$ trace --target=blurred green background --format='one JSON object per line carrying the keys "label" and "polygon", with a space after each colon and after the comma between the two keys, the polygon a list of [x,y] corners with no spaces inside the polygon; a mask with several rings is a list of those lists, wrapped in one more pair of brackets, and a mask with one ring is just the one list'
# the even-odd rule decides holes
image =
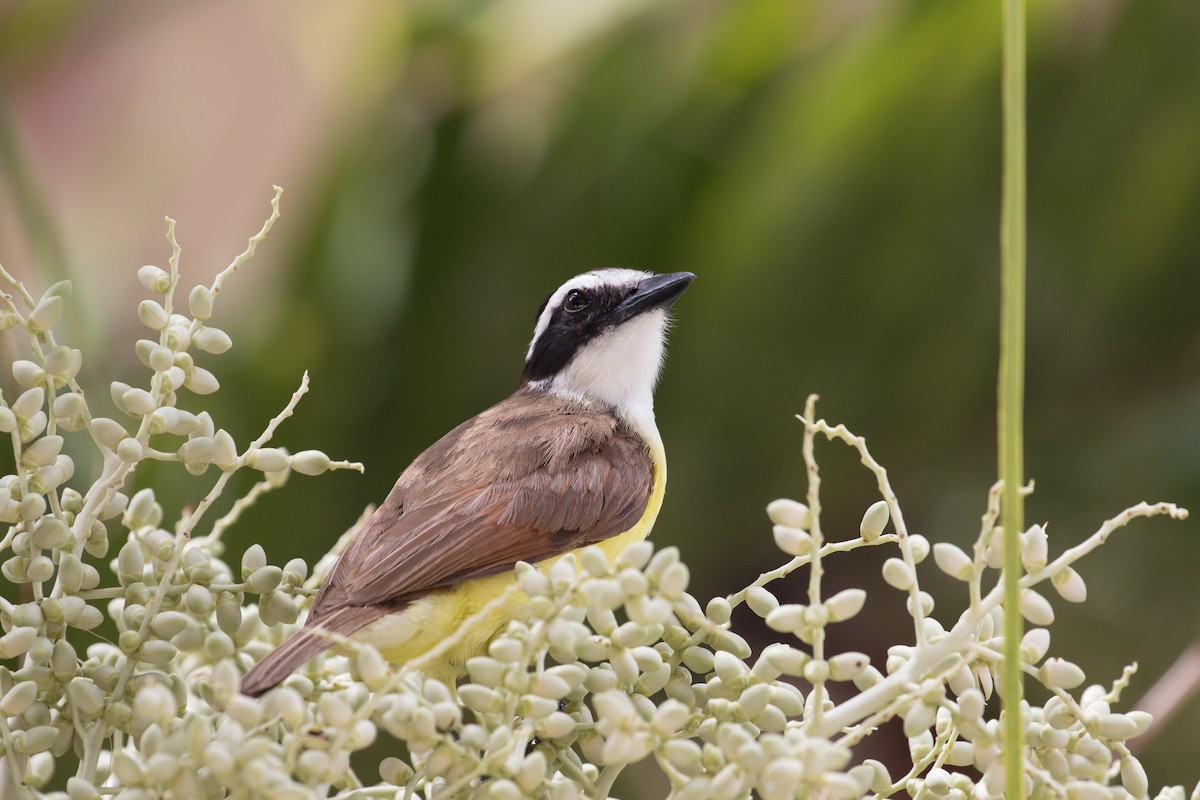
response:
{"label": "blurred green background", "polygon": [[[865,436],[892,476],[911,530],[966,546],[974,539],[994,469],[999,184],[999,11],[997,3],[899,0],[596,0],[268,2],[40,2],[0,5],[0,260],[39,287],[67,273],[88,313],[75,332],[103,408],[105,379],[146,380],[133,355],[138,265],[167,261],[162,215],[178,218],[185,284],[211,280],[265,218],[271,183],[285,185],[284,216],[254,262],[228,285],[213,321],[234,336],[232,353],[206,362],[225,387],[208,405],[241,443],[253,438],[309,369],[314,387],[276,441],[364,461],[368,473],[302,478],[261,502],[227,538],[234,553],[262,541],[273,563],[318,556],[428,443],[512,390],[540,300],[570,275],[604,265],[698,274],[680,304],[657,407],[670,459],[670,490],[653,539],[682,549],[698,597],[731,592],[780,562],[762,507],[772,498],[804,494],[797,411],[817,391],[822,415]],[[1062,0],[1029,8],[1029,282],[1026,473],[1038,482],[1026,514],[1049,524],[1052,554],[1078,542],[1105,519],[1141,499],[1197,505],[1200,455],[1200,59],[1200,5],[1191,0]],[[1141,668],[1124,701],[1138,698],[1200,632],[1195,523],[1137,522],[1082,564],[1090,599],[1080,608],[1056,601],[1055,649],[1107,684],[1134,658]],[[880,662],[887,645],[912,639],[901,597],[878,580],[879,553],[831,560],[828,586],[867,585],[869,613],[834,634],[833,646],[863,650]],[[872,479],[841,446],[821,449],[828,534],[849,535],[873,497]],[[1143,755],[1153,785],[1195,781],[1200,705],[1189,701]],[[212,481],[177,471],[168,514],[200,499]],[[965,591],[927,571],[947,624],[965,604]],[[622,797],[662,795],[650,770],[618,786]]]}

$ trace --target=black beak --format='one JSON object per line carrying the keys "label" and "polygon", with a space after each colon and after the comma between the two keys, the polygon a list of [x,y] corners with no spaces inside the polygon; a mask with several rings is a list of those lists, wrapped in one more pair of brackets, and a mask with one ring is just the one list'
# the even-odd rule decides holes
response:
{"label": "black beak", "polygon": [[656,308],[668,308],[672,305],[695,278],[695,274],[688,272],[679,272],[662,275],[655,275],[641,281],[629,296],[622,300],[615,310],[618,321],[625,321],[643,312]]}

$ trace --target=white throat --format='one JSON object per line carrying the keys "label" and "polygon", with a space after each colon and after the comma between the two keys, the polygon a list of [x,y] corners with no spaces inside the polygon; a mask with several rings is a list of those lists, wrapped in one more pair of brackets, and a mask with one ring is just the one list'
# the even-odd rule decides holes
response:
{"label": "white throat", "polygon": [[609,406],[651,444],[659,444],[661,440],[655,422],[653,406],[653,391],[662,365],[667,317],[665,310],[651,309],[597,337],[581,348],[561,372],[541,384],[547,389]]}

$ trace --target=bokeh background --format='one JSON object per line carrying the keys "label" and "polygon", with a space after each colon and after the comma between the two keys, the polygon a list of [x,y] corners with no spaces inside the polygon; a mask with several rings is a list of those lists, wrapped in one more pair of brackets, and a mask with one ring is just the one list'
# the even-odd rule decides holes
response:
{"label": "bokeh background", "polygon": [[[821,393],[820,413],[865,435],[891,475],[913,532],[969,546],[994,475],[999,184],[999,4],[905,0],[481,0],[138,3],[44,0],[0,3],[0,261],[38,287],[66,275],[76,281],[74,336],[104,404],[103,379],[146,380],[133,355],[138,265],[167,261],[163,214],[179,219],[185,285],[210,281],[265,219],[272,182],[285,186],[284,216],[253,262],[223,292],[213,322],[233,334],[235,350],[209,363],[225,387],[212,401],[218,423],[246,442],[284,403],[306,368],[314,387],[277,441],[365,461],[367,473],[302,478],[262,501],[227,538],[234,553],[262,541],[272,561],[318,557],[425,445],[513,389],[539,301],[569,275],[607,264],[699,275],[680,303],[657,409],[671,464],[670,492],[653,539],[682,549],[698,596],[729,593],[780,562],[763,509],[771,498],[804,494],[798,413],[808,392]],[[1029,334],[1027,474],[1038,482],[1027,515],[1049,523],[1052,554],[1072,545],[1125,506],[1144,499],[1197,504],[1200,481],[1200,6],[1192,0],[1058,0],[1029,8]],[[1199,545],[1196,523],[1137,522],[1081,565],[1090,600],[1080,608],[1057,601],[1056,649],[1107,684],[1134,658],[1141,667],[1125,701],[1141,695],[1200,632]],[[836,632],[834,644],[873,655],[912,637],[900,596],[877,579],[882,553],[831,560],[829,586],[868,586],[868,613]],[[873,497],[871,478],[840,445],[821,449],[829,535],[849,535]],[[1153,785],[1195,781],[1200,705],[1189,701],[1143,754]],[[947,622],[965,605],[963,590],[929,571],[927,579]],[[170,509],[200,500],[210,483],[177,472]],[[662,796],[652,769],[623,778],[621,797]],[[796,575],[779,593],[799,596],[804,586]]]}

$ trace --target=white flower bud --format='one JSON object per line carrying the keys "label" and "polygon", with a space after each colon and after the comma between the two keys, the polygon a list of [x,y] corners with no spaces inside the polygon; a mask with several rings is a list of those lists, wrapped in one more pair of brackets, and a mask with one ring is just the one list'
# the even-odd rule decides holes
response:
{"label": "white flower bud", "polygon": [[138,280],[147,290],[159,294],[165,294],[170,287],[170,276],[167,272],[156,266],[152,265],[146,265],[138,269],[137,276]]}
{"label": "white flower bud", "polygon": [[[67,480],[68,476],[65,470],[57,464],[52,464],[38,469],[29,479],[28,485],[30,492],[40,495],[49,493]],[[67,463],[73,465],[67,456],[59,456]]]}
{"label": "white flower bud", "polygon": [[18,683],[0,699],[0,711],[9,717],[21,715],[37,700],[38,688],[35,681],[27,680]]}
{"label": "white flower bud", "polygon": [[763,587],[753,587],[747,592],[746,599],[747,604],[755,614],[764,618],[767,616],[780,605],[778,600],[770,591]]}
{"label": "white flower bud", "polygon": [[578,555],[579,561],[587,573],[595,577],[601,577],[607,574],[608,570],[608,562],[604,552],[597,547],[593,547],[584,548]]}
{"label": "white flower bud", "polygon": [[662,753],[666,760],[674,767],[686,775],[698,773],[701,768],[701,748],[696,741],[688,739],[672,739],[662,745]]}
{"label": "white flower bud", "polygon": [[19,754],[30,755],[47,751],[54,743],[58,737],[58,729],[50,725],[43,725],[34,727],[24,731],[17,731],[13,733],[14,748]]}
{"label": "white flower bud", "polygon": [[1083,684],[1086,677],[1082,669],[1073,663],[1057,657],[1046,659],[1039,671],[1039,677],[1043,684],[1050,688],[1058,688],[1068,690],[1074,689]]}
{"label": "white flower bud", "polygon": [[1129,738],[1133,738],[1139,736],[1145,732],[1153,721],[1153,717],[1150,713],[1140,710],[1132,710],[1123,715],[1134,724],[1134,731]]}
{"label": "white flower bud", "polygon": [[814,684],[823,683],[829,679],[830,675],[830,669],[829,664],[826,660],[820,659],[811,659],[805,663],[802,674],[805,679],[810,683]]}
{"label": "white flower bud", "polygon": [[471,710],[478,713],[492,713],[499,710],[502,704],[499,694],[494,689],[478,684],[463,684],[457,689],[460,700]]}
{"label": "white flower bud", "polygon": [[151,367],[150,355],[154,349],[159,346],[156,341],[149,339],[140,339],[135,342],[135,355],[142,364],[147,367]]}
{"label": "white flower bud", "polygon": [[164,308],[156,301],[148,299],[140,301],[137,312],[139,320],[147,327],[153,330],[160,331],[166,328],[169,322],[169,318]]}
{"label": "white flower bud", "polygon": [[213,306],[213,296],[208,287],[202,285],[198,285],[193,288],[189,294],[189,308],[190,312],[194,318],[202,322],[211,317]]}
{"label": "white flower bud", "polygon": [[907,538],[913,557],[914,564],[919,564],[925,560],[930,553],[931,547],[927,538],[919,534],[910,534]]}
{"label": "white flower bud", "polygon": [[535,751],[524,758],[517,772],[516,781],[521,797],[528,797],[534,795],[543,787],[548,771],[548,766],[545,754],[540,751]]}
{"label": "white flower bud", "polygon": [[679,600],[685,592],[690,580],[690,573],[686,565],[682,562],[675,562],[667,567],[663,572],[659,580],[659,592],[666,598],[670,600]]}
{"label": "white flower bud", "polygon": [[1148,778],[1145,770],[1138,760],[1131,755],[1121,760],[1120,776],[1122,784],[1126,791],[1135,798],[1145,798],[1148,793]]}
{"label": "white flower bud", "polygon": [[216,466],[225,471],[230,471],[237,467],[238,458],[234,441],[228,432],[223,429],[216,432],[214,438],[214,445],[212,461]]}
{"label": "white flower bud", "polygon": [[214,438],[201,436],[190,439],[178,448],[178,455],[185,463],[198,465],[211,463],[214,455]]}
{"label": "white flower bud", "polygon": [[262,595],[274,591],[279,585],[282,579],[282,569],[276,566],[269,565],[256,570],[246,581],[246,589],[249,593]]}
{"label": "white flower bud", "polygon": [[33,389],[39,389],[46,381],[46,376],[41,367],[30,361],[19,360],[12,362],[12,376],[18,384]]}
{"label": "white flower bud", "polygon": [[558,710],[558,702],[552,699],[530,694],[521,696],[517,706],[517,715],[533,719],[543,719]]}
{"label": "white flower bud", "polygon": [[1134,735],[1138,727],[1137,723],[1124,714],[1116,713],[1107,713],[1100,717],[1094,724],[1096,732],[1100,738],[1117,741],[1122,741]]}
{"label": "white flower bud", "polygon": [[189,328],[185,325],[173,325],[167,328],[166,337],[166,346],[174,353],[174,364],[186,370],[193,365],[192,357],[186,352],[191,345],[192,340]]}
{"label": "white flower bud", "polygon": [[122,440],[118,445],[116,449],[116,453],[121,460],[127,464],[132,464],[141,461],[144,455],[142,446],[138,440],[132,437],[129,437]]}
{"label": "white flower bud", "polygon": [[[387,757],[380,762],[379,769],[380,777],[386,782],[394,786],[404,786],[412,776],[412,768],[400,759],[393,757]],[[305,755],[312,753],[317,753],[321,751],[306,751]]]}
{"label": "white flower bud", "polygon": [[699,675],[704,675],[712,672],[714,665],[714,655],[712,651],[699,646],[689,648],[683,652],[683,662],[686,667],[693,672]]}
{"label": "white flower bud", "polygon": [[103,692],[90,678],[76,677],[71,680],[67,688],[68,698],[76,711],[82,714],[85,719],[95,718],[103,711],[106,699]]}
{"label": "white flower bud", "polygon": [[318,450],[305,450],[289,456],[289,464],[293,470],[303,475],[316,476],[328,470],[330,466],[330,459],[326,454]]}
{"label": "white flower bud", "polygon": [[376,648],[366,645],[359,650],[357,661],[358,672],[368,689],[375,691],[379,690],[391,675],[384,660]]}
{"label": "white flower bud", "polygon": [[932,794],[937,797],[946,797],[953,787],[952,778],[950,774],[946,770],[934,767],[927,772],[925,776],[924,783],[925,788]]}
{"label": "white flower bud", "polygon": [[535,675],[531,683],[531,690],[540,697],[556,700],[566,696],[572,690],[570,685],[560,677],[551,673],[542,672]]}
{"label": "white flower bud", "polygon": [[93,784],[81,778],[71,776],[67,781],[66,787],[68,800],[100,800],[101,797]]}
{"label": "white flower bud", "polygon": [[68,623],[74,627],[83,630],[92,630],[104,621],[104,616],[100,609],[86,604],[78,618],[73,622]]}
{"label": "white flower bud", "polygon": [[[38,603],[25,603],[13,607],[11,614],[13,626],[23,626],[38,627],[44,622],[44,616]],[[30,654],[35,662],[44,664],[49,658],[51,646],[48,639],[38,637],[31,649]]]}
{"label": "white flower bud", "polygon": [[82,395],[72,392],[67,392],[55,398],[53,402],[53,409],[55,418],[61,420],[69,420],[83,415],[86,410],[86,404]]}
{"label": "white flower bud", "polygon": [[10,433],[16,429],[18,425],[17,417],[10,408],[6,406],[0,406],[0,433]]}
{"label": "white flower bud", "polygon": [[151,394],[147,391],[139,388],[131,388],[121,394],[120,400],[117,404],[121,410],[135,417],[142,417],[154,411],[158,405]]}
{"label": "white flower bud", "polygon": [[47,373],[65,381],[74,378],[81,368],[82,362],[82,354],[80,350],[60,345],[47,352],[44,359],[44,368]]}
{"label": "white flower bud", "polygon": [[[743,691],[736,702],[737,708],[749,719],[756,719],[766,710],[771,694],[771,686],[763,683],[750,686]],[[678,727],[682,728],[686,715]]]}
{"label": "white flower bud", "polygon": [[127,430],[120,424],[110,418],[102,417],[93,418],[91,428],[93,436],[103,445],[114,451],[118,444],[128,436]]}
{"label": "white flower bud", "polygon": [[130,583],[143,580],[144,568],[144,559],[140,543],[130,540],[120,549],[117,561],[117,570],[121,582],[126,585]]}
{"label": "white flower bud", "polygon": [[151,629],[155,635],[163,639],[169,639],[181,633],[189,624],[189,618],[185,614],[175,611],[165,611],[157,613],[151,622]]}
{"label": "white flower bud", "polygon": [[62,316],[64,306],[62,297],[46,295],[35,306],[28,319],[28,327],[31,333],[37,334],[44,333],[52,329]]}
{"label": "white flower bud", "polygon": [[203,368],[194,366],[187,375],[183,383],[184,387],[199,395],[207,395],[216,392],[220,387],[219,383],[215,376],[209,371]]}
{"label": "white flower bud", "polygon": [[957,701],[959,712],[963,719],[968,722],[976,722],[982,719],[985,705],[984,695],[977,689],[969,689],[958,696]]}
{"label": "white flower bud", "polygon": [[190,612],[199,616],[207,615],[213,610],[214,602],[211,591],[206,587],[198,584],[194,584],[189,587],[184,596],[185,604],[187,608]]}
{"label": "white flower bud", "polygon": [[653,545],[647,541],[639,541],[631,544],[624,549],[617,558],[617,566],[621,568],[631,568],[640,570],[646,567],[654,553]]}
{"label": "white flower bud", "polygon": [[11,407],[18,421],[27,421],[40,411],[45,401],[45,390],[39,386],[35,386],[21,393]]}
{"label": "white flower bud", "polygon": [[1043,526],[1036,524],[1020,535],[1021,543],[1021,559],[1026,571],[1037,571],[1047,564],[1048,538]]}
{"label": "white flower bud", "polygon": [[803,503],[788,499],[778,499],[769,503],[766,509],[768,516],[774,524],[796,529],[808,529],[811,522],[811,516],[809,508]]}
{"label": "white flower bud", "polygon": [[865,603],[866,595],[864,590],[853,588],[840,591],[825,601],[824,605],[828,612],[828,619],[832,622],[839,622],[847,620],[857,615],[862,609]]}
{"label": "white flower bud", "polygon": [[1022,615],[1033,625],[1045,626],[1051,624],[1054,620],[1053,608],[1047,600],[1035,591],[1031,589],[1025,589],[1021,591],[1019,608]]}
{"label": "white flower bud", "polygon": [[869,656],[862,653],[850,651],[836,655],[828,660],[831,679],[838,681],[852,680],[860,675],[870,664]]}
{"label": "white flower bud", "polygon": [[241,574],[243,579],[247,578],[256,571],[267,565],[267,560],[264,549],[261,545],[256,543],[250,546],[244,553],[241,562]]}
{"label": "white flower bud", "polygon": [[883,578],[889,585],[901,591],[908,591],[913,585],[915,578],[913,572],[904,561],[898,558],[893,557],[886,560],[882,569]]}
{"label": "white flower bud", "polygon": [[780,643],[774,643],[765,647],[760,658],[769,661],[774,669],[781,674],[796,677],[802,675],[804,666],[810,658],[808,654],[792,646]]}
{"label": "white flower bud", "polygon": [[293,558],[286,563],[283,569],[284,573],[284,585],[298,586],[303,583],[308,574],[308,564],[301,558]]}
{"label": "white flower bud", "polygon": [[199,350],[212,354],[222,354],[228,351],[232,346],[232,341],[228,334],[218,328],[208,327],[202,327],[192,336],[192,341]]}
{"label": "white flower bud", "polygon": [[1053,575],[1051,581],[1058,594],[1064,599],[1073,603],[1081,603],[1085,601],[1087,596],[1086,584],[1080,575],[1073,568],[1065,567]]}
{"label": "white flower bud", "polygon": [[144,643],[138,652],[138,658],[147,663],[158,666],[163,666],[171,662],[177,654],[177,650],[171,643],[160,640],[152,640]]}
{"label": "white flower bud", "polygon": [[14,658],[26,653],[37,637],[37,629],[32,627],[15,627],[0,638],[0,659]]}
{"label": "white flower bud", "polygon": [[151,682],[139,689],[134,696],[132,706],[134,717],[144,721],[148,724],[164,725],[168,721],[175,717],[177,708],[174,696],[168,688],[158,683]]}
{"label": "white flower bud", "polygon": [[785,604],[779,606],[768,614],[766,618],[767,625],[773,630],[785,633],[795,633],[805,626],[805,614],[806,606],[795,604]]}
{"label": "white flower bud", "polygon": [[490,687],[499,686],[508,667],[509,666],[488,656],[478,656],[468,659],[466,665],[469,677],[475,683]]}
{"label": "white flower bud", "polygon": [[881,535],[890,520],[890,510],[886,501],[881,500],[872,504],[865,513],[860,524],[860,534],[864,541],[873,541]]}
{"label": "white flower bud", "polygon": [[524,645],[516,639],[502,636],[492,642],[487,649],[488,654],[500,661],[511,664],[520,663],[524,656]]}
{"label": "white flower bud", "polygon": [[146,365],[157,372],[165,372],[174,366],[174,352],[168,347],[155,343],[149,351]]}
{"label": "white flower bud", "polygon": [[[23,520],[27,522],[32,522],[42,516],[46,510],[46,502],[43,496],[31,493],[23,496],[20,502],[20,515]],[[48,579],[49,575],[35,579],[31,571],[30,579],[35,581]]]}
{"label": "white flower bud", "polygon": [[786,554],[796,557],[809,554],[812,549],[812,542],[811,535],[806,531],[776,524],[773,529],[773,535],[777,547]]}
{"label": "white flower bud", "polygon": [[64,522],[57,518],[48,516],[40,519],[37,523],[32,533],[32,540],[37,547],[44,549],[58,549],[71,542],[71,532]]}
{"label": "white flower bud", "polygon": [[937,567],[948,575],[959,580],[966,581],[970,579],[974,571],[972,559],[960,548],[952,544],[944,542],[939,542],[933,546],[933,554]]}
{"label": "white flower bud", "polygon": [[771,799],[778,798],[786,798],[794,796],[796,787],[800,786],[805,774],[805,769],[801,761],[795,758],[782,756],[772,760],[763,771],[758,785],[763,797]]}
{"label": "white flower bud", "polygon": [[1030,664],[1036,664],[1045,656],[1050,645],[1050,632],[1044,628],[1034,628],[1026,632],[1021,641],[1019,648],[1022,660]]}
{"label": "white flower bud", "polygon": [[29,442],[43,432],[46,428],[48,420],[47,414],[44,411],[38,410],[26,421],[18,426],[18,431],[19,437],[22,442]]}
{"label": "white flower bud", "polygon": [[21,457],[22,465],[27,469],[36,469],[54,461],[61,451],[63,440],[62,436],[44,436],[35,441],[26,448]]}
{"label": "white flower bud", "polygon": [[719,625],[727,623],[731,617],[732,609],[727,599],[723,597],[715,597],[710,600],[706,606],[705,613],[709,620]]}
{"label": "white flower bud", "polygon": [[64,590],[69,593],[74,593],[81,589],[83,581],[83,565],[79,558],[69,552],[63,554],[60,560],[60,566],[59,579]]}
{"label": "white flower bud", "polygon": [[714,668],[718,677],[728,685],[733,682],[748,671],[746,664],[740,659],[728,652],[719,651],[714,654]]}

